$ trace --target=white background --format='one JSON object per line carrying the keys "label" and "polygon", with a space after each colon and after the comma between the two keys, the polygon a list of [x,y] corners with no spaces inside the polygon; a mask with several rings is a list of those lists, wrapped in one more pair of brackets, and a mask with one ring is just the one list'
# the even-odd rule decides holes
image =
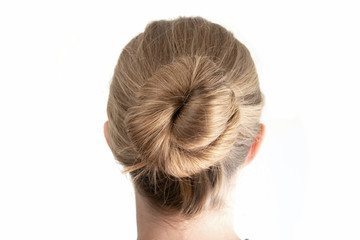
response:
{"label": "white background", "polygon": [[266,104],[262,118],[267,130],[262,148],[253,163],[243,170],[237,190],[236,230],[242,239],[256,240],[281,239],[360,239],[359,154],[359,90],[360,22],[358,1],[154,1],[0,1],[0,226],[0,239],[136,239],[135,206],[132,187],[127,176],[122,175],[105,142],[103,135],[103,124],[106,119],[106,105],[109,85],[115,65],[122,48],[152,20],[173,19],[179,16],[201,16],[224,26],[249,48],[257,67],[262,90],[266,98]]}

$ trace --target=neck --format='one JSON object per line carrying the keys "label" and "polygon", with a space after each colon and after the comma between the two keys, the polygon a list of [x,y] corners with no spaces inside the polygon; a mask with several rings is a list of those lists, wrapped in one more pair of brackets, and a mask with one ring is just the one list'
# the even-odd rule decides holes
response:
{"label": "neck", "polygon": [[241,240],[236,234],[233,227],[233,219],[232,208],[223,209],[220,211],[208,211],[190,220],[185,220],[180,216],[165,216],[160,214],[150,207],[144,198],[135,191],[136,201],[137,231],[138,229],[138,240],[166,240],[170,239],[175,240],[183,240],[185,239],[190,240],[194,239],[199,240]]}

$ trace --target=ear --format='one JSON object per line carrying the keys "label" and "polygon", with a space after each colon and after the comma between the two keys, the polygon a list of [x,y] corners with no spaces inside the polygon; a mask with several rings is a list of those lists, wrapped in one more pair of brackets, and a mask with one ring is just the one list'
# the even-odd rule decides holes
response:
{"label": "ear", "polygon": [[265,131],[265,127],[264,124],[260,123],[261,127],[261,128],[251,147],[250,148],[248,155],[244,163],[243,162],[243,166],[245,166],[251,162],[255,157],[260,146],[263,140]]}
{"label": "ear", "polygon": [[110,142],[108,132],[108,122],[107,120],[104,124],[104,135],[108,145],[110,148]]}

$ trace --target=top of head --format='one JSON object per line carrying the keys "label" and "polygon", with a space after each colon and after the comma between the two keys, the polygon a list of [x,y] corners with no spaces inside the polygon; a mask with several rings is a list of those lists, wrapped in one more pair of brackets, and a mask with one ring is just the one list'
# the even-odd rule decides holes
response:
{"label": "top of head", "polygon": [[128,114],[126,120],[127,133],[149,169],[158,169],[177,177],[183,177],[195,174],[221,160],[230,149],[237,138],[237,127],[240,115],[234,92],[227,86],[225,73],[209,57],[195,56],[185,56],[176,58],[170,63],[159,68],[145,83],[140,89],[137,95],[136,103],[128,109]]}

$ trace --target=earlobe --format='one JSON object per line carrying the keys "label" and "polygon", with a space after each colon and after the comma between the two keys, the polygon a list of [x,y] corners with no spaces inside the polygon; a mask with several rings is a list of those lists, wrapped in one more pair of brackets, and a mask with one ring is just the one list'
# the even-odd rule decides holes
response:
{"label": "earlobe", "polygon": [[265,127],[263,123],[260,124],[261,128],[251,147],[250,148],[248,155],[243,165],[244,166],[250,163],[255,157],[261,144],[263,140],[265,131]]}
{"label": "earlobe", "polygon": [[108,132],[108,122],[107,120],[104,124],[104,135],[107,143],[110,148],[110,142]]}

